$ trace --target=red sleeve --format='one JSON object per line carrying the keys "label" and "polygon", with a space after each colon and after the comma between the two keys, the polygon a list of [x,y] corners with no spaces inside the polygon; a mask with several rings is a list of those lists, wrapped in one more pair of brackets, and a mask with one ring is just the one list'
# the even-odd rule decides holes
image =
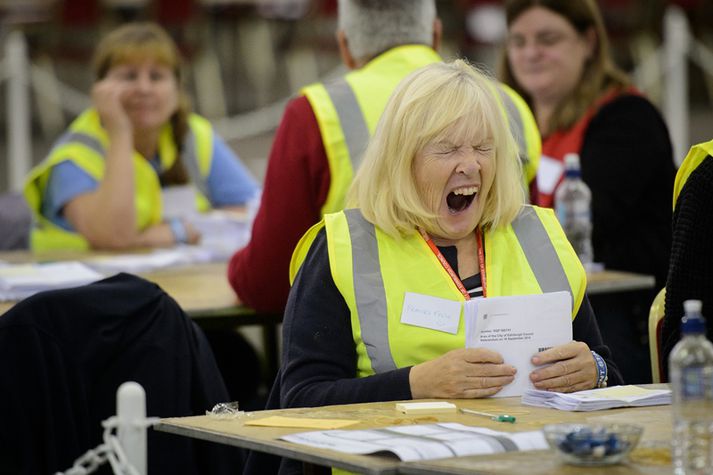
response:
{"label": "red sleeve", "polygon": [[329,166],[317,122],[308,100],[303,95],[288,102],[273,142],[266,173],[260,206],[253,225],[251,240],[247,246],[233,255],[228,265],[228,279],[242,303],[258,311],[283,312],[289,290],[289,264],[294,247],[308,228],[320,219],[320,211],[326,199],[330,184]]}

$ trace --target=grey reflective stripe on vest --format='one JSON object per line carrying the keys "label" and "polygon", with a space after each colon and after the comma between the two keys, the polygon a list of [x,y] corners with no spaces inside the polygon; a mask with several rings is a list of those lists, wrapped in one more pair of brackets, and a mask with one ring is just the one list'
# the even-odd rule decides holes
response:
{"label": "grey reflective stripe on vest", "polygon": [[509,94],[497,85],[495,86],[498,91],[503,105],[504,105],[510,129],[517,143],[519,151],[519,155],[523,168],[529,161],[528,149],[525,136],[523,121],[519,110]]}
{"label": "grey reflective stripe on vest", "polygon": [[362,110],[350,85],[345,79],[340,79],[325,86],[327,92],[337,112],[348,149],[354,173],[356,171],[361,161],[362,154],[366,148],[370,135]]}
{"label": "grey reflective stripe on vest", "polygon": [[[195,136],[192,130],[189,130],[184,145],[184,151],[182,155],[182,159],[191,181],[205,197],[209,197],[206,180],[201,174],[199,168]],[[106,156],[106,150],[100,141],[93,136],[83,133],[70,131],[63,134],[53,145],[53,149],[72,143],[79,143],[89,148],[102,156]]]}
{"label": "grey reflective stripe on vest", "polygon": [[191,181],[191,182],[199,191],[206,198],[210,199],[206,179],[200,174],[195,134],[189,128],[184,144],[184,149],[181,157]]}
{"label": "grey reflective stripe on vest", "polygon": [[349,229],[352,247],[355,298],[362,336],[374,373],[380,373],[396,369],[389,345],[387,309],[385,291],[380,266],[377,242],[374,225],[365,220],[360,211],[356,209],[344,210],[346,216]]}
{"label": "grey reflective stripe on vest", "polygon": [[105,148],[99,140],[90,135],[82,133],[67,131],[53,144],[53,149],[72,143],[78,143],[83,145],[103,156],[106,154]]}
{"label": "grey reflective stripe on vest", "polygon": [[553,244],[543,224],[532,207],[526,205],[512,224],[513,229],[530,267],[543,293],[544,292],[568,291],[573,298],[571,287]]}

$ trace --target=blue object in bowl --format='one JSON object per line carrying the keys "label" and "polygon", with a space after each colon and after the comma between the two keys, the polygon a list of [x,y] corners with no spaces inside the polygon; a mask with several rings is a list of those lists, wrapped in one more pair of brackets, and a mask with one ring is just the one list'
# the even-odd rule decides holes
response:
{"label": "blue object in bowl", "polygon": [[643,431],[641,426],[630,424],[550,424],[543,428],[544,435],[549,444],[561,457],[567,463],[578,465],[597,466],[614,464],[622,461],[637,444]]}

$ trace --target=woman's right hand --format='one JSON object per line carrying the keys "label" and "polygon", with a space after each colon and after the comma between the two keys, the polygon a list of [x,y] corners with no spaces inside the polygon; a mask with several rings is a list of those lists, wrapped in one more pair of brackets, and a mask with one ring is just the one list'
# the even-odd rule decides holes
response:
{"label": "woman's right hand", "polygon": [[119,133],[126,132],[131,133],[133,128],[130,118],[124,106],[123,101],[128,91],[126,84],[121,79],[109,76],[95,83],[92,89],[92,101],[94,106],[98,112],[104,127],[110,136]]}
{"label": "woman's right hand", "polygon": [[494,351],[482,348],[463,348],[450,351],[438,358],[416,365],[411,368],[409,379],[413,399],[430,398],[477,398],[491,396],[513,381],[516,370],[514,366],[504,363],[501,355]]}

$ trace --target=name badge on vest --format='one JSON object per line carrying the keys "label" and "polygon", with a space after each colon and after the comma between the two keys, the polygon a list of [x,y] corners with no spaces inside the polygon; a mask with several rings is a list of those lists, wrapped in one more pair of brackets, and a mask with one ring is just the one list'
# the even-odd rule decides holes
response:
{"label": "name badge on vest", "polygon": [[456,301],[420,294],[407,292],[405,294],[401,317],[401,323],[449,333],[456,334],[458,330],[462,305],[461,301]]}

